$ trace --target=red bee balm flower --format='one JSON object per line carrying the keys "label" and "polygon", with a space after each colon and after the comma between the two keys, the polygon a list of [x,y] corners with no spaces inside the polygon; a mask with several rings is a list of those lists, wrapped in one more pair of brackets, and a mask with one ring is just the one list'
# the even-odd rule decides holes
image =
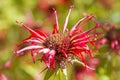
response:
{"label": "red bee balm flower", "polygon": [[[92,28],[91,29],[84,32],[82,32],[82,28],[90,21],[92,20],[94,16],[92,15],[88,15],[81,19],[69,30],[67,28],[68,21],[72,8],[71,6],[67,15],[61,34],[59,30],[58,19],[57,14],[55,9],[54,12],[54,13],[56,21],[54,27],[52,34],[49,36],[48,36],[40,31],[41,30],[33,30],[29,28],[29,27],[22,23],[17,21],[20,24],[28,30],[31,34],[32,35],[28,38],[22,41],[21,45],[24,43],[30,43],[32,44],[22,49],[16,51],[16,54],[22,54],[22,52],[29,50],[31,51],[31,53],[33,61],[35,61],[35,56],[39,54],[42,54],[42,56],[41,60],[44,61],[44,62],[48,68],[54,69],[55,68],[60,68],[64,69],[68,63],[72,62],[72,60],[79,59],[78,57],[84,61],[84,54],[86,53],[92,56],[91,50],[89,48],[87,44],[89,43],[93,44],[96,40],[95,39],[95,34],[93,34],[89,35],[90,32],[95,30],[99,25],[100,24],[97,24]],[[82,23],[83,24],[79,27],[77,26]]]}
{"label": "red bee balm flower", "polygon": [[102,29],[105,33],[106,32],[104,37],[98,40],[97,42],[97,46],[98,50],[101,46],[101,45],[106,44],[108,44],[110,48],[113,52],[115,51],[119,56],[120,54],[120,33],[119,35],[120,31],[120,28],[117,28],[114,24],[106,23],[104,24],[103,25]]}

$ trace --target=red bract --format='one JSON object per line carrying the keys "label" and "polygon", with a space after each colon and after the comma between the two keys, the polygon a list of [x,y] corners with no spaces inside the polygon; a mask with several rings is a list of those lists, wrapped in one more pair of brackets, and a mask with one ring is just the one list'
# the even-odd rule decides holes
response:
{"label": "red bract", "polygon": [[[31,53],[33,61],[35,61],[35,56],[39,54],[42,54],[42,56],[41,60],[44,61],[44,62],[48,68],[53,68],[51,69],[58,68],[65,68],[68,63],[72,62],[73,59],[78,59],[78,57],[84,61],[84,54],[86,53],[92,56],[91,50],[90,49],[87,44],[89,43],[93,45],[93,44],[96,40],[95,39],[95,34],[90,34],[90,32],[95,30],[98,26],[99,28],[99,24],[95,23],[97,24],[92,28],[91,29],[84,32],[82,32],[82,28],[90,21],[94,18],[94,15],[88,15],[81,19],[69,30],[68,30],[67,26],[69,17],[72,9],[72,7],[70,7],[69,11],[67,16],[61,33],[59,30],[59,27],[57,13],[55,9],[54,12],[54,13],[56,21],[54,25],[52,34],[49,36],[48,36],[39,30],[33,30],[28,27],[28,26],[22,23],[17,21],[20,24],[28,30],[31,34],[31,36],[21,42],[19,46],[25,43],[30,43],[30,45],[21,49],[16,51],[16,54],[19,55],[28,50],[32,52]],[[79,24],[81,24],[80,28],[79,25]]]}

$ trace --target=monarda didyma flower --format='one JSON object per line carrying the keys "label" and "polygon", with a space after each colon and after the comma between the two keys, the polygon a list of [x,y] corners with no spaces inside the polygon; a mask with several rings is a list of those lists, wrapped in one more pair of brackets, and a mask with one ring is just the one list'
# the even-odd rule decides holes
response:
{"label": "monarda didyma flower", "polygon": [[[78,21],[69,31],[67,27],[69,17],[72,9],[72,7],[70,7],[69,11],[64,24],[63,28],[61,32],[59,31],[59,27],[57,14],[55,9],[54,8],[55,19],[56,21],[53,30],[52,34],[49,35],[51,36],[48,36],[40,31],[41,30],[33,30],[31,29],[26,25],[22,23],[17,21],[20,24],[28,30],[31,34],[31,36],[21,42],[19,46],[24,44],[25,43],[30,43],[29,46],[27,46],[21,49],[16,51],[17,56],[18,55],[21,54],[26,51],[28,50],[32,52],[31,53],[33,61],[35,61],[35,56],[41,54],[42,54],[41,60],[46,64],[47,68],[52,69],[56,69],[60,68],[65,69],[67,64],[77,62],[79,61],[84,65],[85,60],[84,59],[85,54],[90,54],[88,55],[93,56],[91,50],[88,45],[88,43],[92,44],[93,45],[96,40],[95,38],[96,34],[93,32],[98,26],[99,28],[99,24],[95,23],[95,26],[89,30],[83,32],[82,29],[86,24],[94,18],[94,15],[87,15],[83,18]],[[80,24],[80,28],[79,26]],[[86,67],[88,67],[87,65]]]}
{"label": "monarda didyma flower", "polygon": [[119,56],[120,54],[120,28],[117,28],[114,24],[106,23],[104,24],[103,25],[102,29],[105,33],[105,36],[97,41],[97,46],[98,50],[101,46],[101,45],[106,44],[108,44],[110,49],[111,49],[110,52],[113,51],[114,52],[115,51]]}

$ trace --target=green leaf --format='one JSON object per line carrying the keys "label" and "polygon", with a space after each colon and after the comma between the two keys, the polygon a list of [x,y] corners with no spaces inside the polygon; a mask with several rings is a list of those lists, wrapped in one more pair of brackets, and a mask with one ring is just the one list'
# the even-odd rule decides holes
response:
{"label": "green leaf", "polygon": [[50,80],[67,80],[66,77],[63,72],[61,68],[60,68],[55,72],[55,76],[54,74],[53,79],[51,76]]}
{"label": "green leaf", "polygon": [[48,80],[56,71],[57,70],[48,69],[45,75],[44,80]]}

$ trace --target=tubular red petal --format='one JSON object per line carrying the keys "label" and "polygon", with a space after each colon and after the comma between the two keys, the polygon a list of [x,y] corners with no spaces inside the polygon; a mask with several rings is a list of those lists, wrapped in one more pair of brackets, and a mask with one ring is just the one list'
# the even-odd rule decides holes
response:
{"label": "tubular red petal", "polygon": [[84,52],[88,54],[92,57],[93,57],[93,53],[92,55],[91,51],[88,46],[81,47],[84,49],[81,49],[77,48],[71,49],[74,53],[74,54],[79,55],[81,55],[79,56],[83,59],[84,58],[82,54],[82,52]]}
{"label": "tubular red petal", "polygon": [[93,56],[93,55],[91,51],[87,45],[83,47],[85,49],[85,53],[89,54],[92,58]]}
{"label": "tubular red petal", "polygon": [[[75,31],[77,33],[80,31],[82,31],[82,28],[88,23],[89,19],[87,21],[82,24],[80,28]],[[94,25],[93,30],[101,26],[99,25],[101,24],[96,23],[95,22],[95,27]]]}
{"label": "tubular red petal", "polygon": [[53,69],[55,69],[55,57],[54,59],[55,54],[55,50],[52,50],[48,53],[50,54],[49,61],[50,59],[49,63],[50,61],[50,67]]}
{"label": "tubular red petal", "polygon": [[[89,15],[91,16],[86,16],[78,21],[73,27],[70,31],[71,35],[74,31],[77,32],[75,31],[79,32],[82,31],[82,28],[95,16],[93,15]],[[80,26],[80,29],[79,27],[76,31],[76,29],[79,25],[80,23],[84,21],[85,19],[86,21]],[[86,19],[87,19],[88,20],[86,20]]]}
{"label": "tubular red petal", "polygon": [[[71,40],[79,39],[77,38],[82,38],[86,36],[88,36],[88,34],[93,30],[95,29],[100,25],[96,24],[96,26],[92,28],[91,29],[84,32],[76,36],[74,32],[75,37]],[[72,37],[73,37],[73,36],[72,35]]]}
{"label": "tubular red petal", "polygon": [[44,36],[46,39],[47,37],[48,36],[39,30],[33,30],[42,36]]}
{"label": "tubular red petal", "polygon": [[49,57],[47,52],[47,56],[45,53],[42,57],[42,59],[47,67],[50,68],[50,64],[48,58]]}
{"label": "tubular red petal", "polygon": [[79,53],[79,57],[83,60],[82,61],[85,65],[86,67],[86,62],[84,57],[82,53]]}
{"label": "tubular red petal", "polygon": [[95,56],[93,55],[91,50],[87,50],[87,52],[90,56],[91,57]]}
{"label": "tubular red petal", "polygon": [[74,25],[70,31],[71,34],[74,30],[76,30],[76,29],[82,21],[83,21],[89,17],[87,16],[85,16],[85,17],[81,19]]}
{"label": "tubular red petal", "polygon": [[83,43],[82,43],[80,44],[73,44],[74,47],[83,47],[87,45]]}
{"label": "tubular red petal", "polygon": [[65,51],[63,50],[62,49],[62,53],[67,59],[67,55]]}
{"label": "tubular red petal", "polygon": [[[31,33],[32,36],[40,38],[40,39],[45,40],[45,38],[42,33],[41,34],[38,33],[38,31],[37,32],[31,29],[24,24],[24,23],[18,21],[16,21],[19,24],[21,25],[24,27]],[[42,35],[41,34],[42,34]]]}
{"label": "tubular red petal", "polygon": [[84,41],[88,40],[93,37],[95,37],[93,35],[91,36],[87,35],[89,36],[86,36],[82,38],[74,39],[76,40],[71,40],[72,44],[73,43]]}
{"label": "tubular red petal", "polygon": [[54,63],[55,65],[55,58],[54,60],[55,51],[54,50],[50,50],[48,53],[44,54],[42,58],[48,68],[50,68],[54,69],[55,68]]}
{"label": "tubular red petal", "polygon": [[51,68],[54,69],[55,69],[55,59],[53,58],[51,62]]}
{"label": "tubular red petal", "polygon": [[31,36],[27,38],[22,41],[21,43],[17,44],[17,47],[19,47],[28,40],[32,39],[31,38]]}
{"label": "tubular red petal", "polygon": [[24,43],[28,43],[26,42],[30,43],[29,42],[35,43],[39,43],[40,44],[44,42],[42,40],[38,38],[39,39],[35,38],[37,39],[31,37],[31,36],[27,38],[22,41],[18,46],[19,46]]}
{"label": "tubular red petal", "polygon": [[48,53],[51,55],[55,55],[55,50],[52,50]]}
{"label": "tubular red petal", "polygon": [[70,6],[70,8],[67,16],[63,27],[63,33],[64,33],[67,27],[69,17],[72,10],[73,6]]}
{"label": "tubular red petal", "polygon": [[86,40],[88,41],[83,41],[74,43],[73,45],[75,46],[79,45],[77,46],[86,45],[88,43],[97,41],[95,40]]}
{"label": "tubular red petal", "polygon": [[94,36],[89,36],[81,39],[79,39],[71,43],[73,44],[78,43],[89,42],[93,45],[96,40],[96,39],[93,40],[89,38],[92,38]]}
{"label": "tubular red petal", "polygon": [[18,47],[19,47],[23,44],[28,42],[29,43],[37,43],[41,44],[42,42],[38,40],[32,40],[31,36],[30,38],[29,36],[28,38],[22,41],[22,42],[17,45],[15,52],[15,54],[18,49]]}
{"label": "tubular red petal", "polygon": [[86,17],[85,17],[81,19],[72,27],[72,29],[70,31],[71,34],[78,26],[82,21],[86,19]]}
{"label": "tubular red petal", "polygon": [[35,62],[35,57],[33,51],[31,51],[31,54],[32,58],[34,64]]}
{"label": "tubular red petal", "polygon": [[44,54],[48,53],[50,50],[51,49],[45,48],[44,48],[40,50],[39,51],[40,54],[42,52]]}
{"label": "tubular red petal", "polygon": [[74,53],[74,54],[78,54],[84,51],[83,49],[70,49],[75,52]]}
{"label": "tubular red petal", "polygon": [[[81,57],[79,58],[83,61],[82,62],[86,64],[85,58],[84,57],[82,53],[84,51],[82,51],[78,49],[77,49],[75,50],[74,51],[74,55],[75,53],[78,57]],[[76,54],[76,53],[77,53],[78,54]]]}
{"label": "tubular red petal", "polygon": [[[87,34],[92,30],[88,30],[84,32],[77,35],[71,36],[72,38],[73,36],[72,40],[74,40],[80,38],[82,38],[89,35]],[[74,38],[74,36],[75,36],[75,37]]]}
{"label": "tubular red petal", "polygon": [[59,29],[58,18],[56,10],[53,8],[55,17],[55,22],[53,30],[54,28],[53,33],[54,34],[58,33]]}
{"label": "tubular red petal", "polygon": [[90,21],[91,21],[92,18],[93,20],[94,15],[90,15],[92,16],[87,16],[87,20],[84,22],[83,23],[76,31],[78,32],[83,30],[81,29]]}
{"label": "tubular red petal", "polygon": [[57,34],[58,32],[56,25],[57,26],[55,23],[54,26],[52,34]]}
{"label": "tubular red petal", "polygon": [[32,40],[31,39],[23,41],[23,43],[28,42],[37,43],[41,44],[42,42],[38,40]]}
{"label": "tubular red petal", "polygon": [[40,46],[34,45],[36,46],[29,46],[24,48],[17,51],[16,53],[19,54],[27,50],[29,50],[40,49],[44,47]]}

